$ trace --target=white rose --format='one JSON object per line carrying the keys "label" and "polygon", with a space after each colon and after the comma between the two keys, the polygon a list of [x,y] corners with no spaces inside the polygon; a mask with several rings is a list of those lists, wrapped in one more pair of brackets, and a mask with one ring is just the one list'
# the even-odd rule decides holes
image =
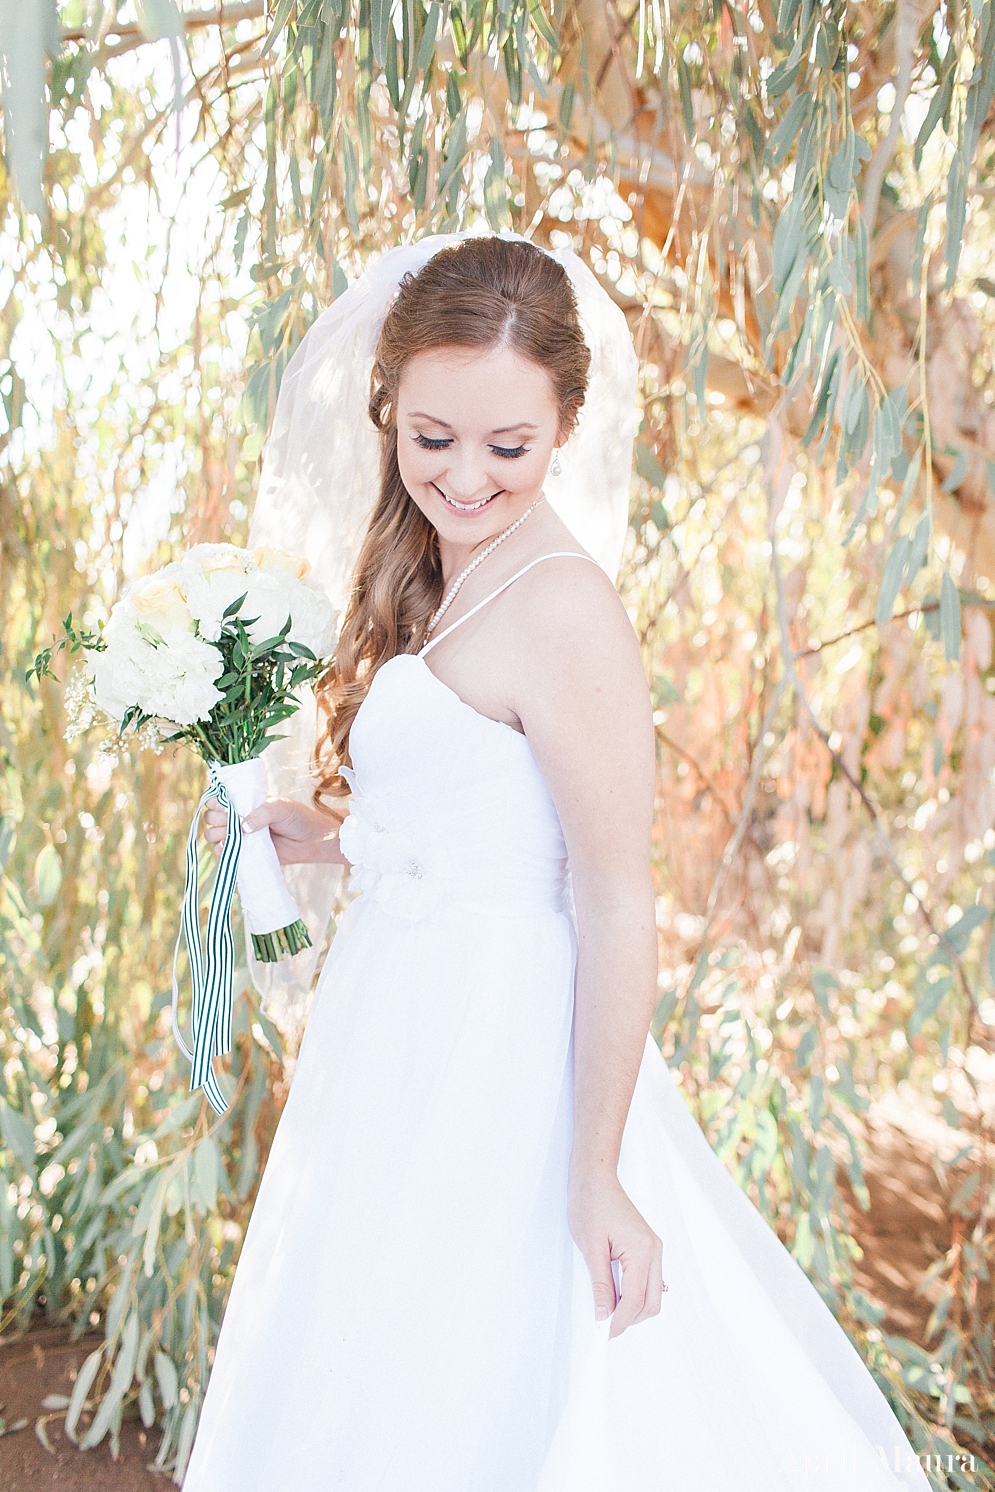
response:
{"label": "white rose", "polygon": [[208,575],[216,573],[239,573],[244,574],[255,567],[255,561],[248,551],[236,545],[218,543],[220,544],[202,544],[194,546],[184,554],[184,560],[195,563]]}
{"label": "white rose", "polygon": [[[197,622],[200,636],[214,643],[220,638],[225,612],[237,599],[248,591],[250,575],[242,568],[216,568],[207,574],[197,565],[190,564],[191,575],[187,583],[187,597],[191,613]],[[245,613],[244,605],[240,610]]]}
{"label": "white rose", "polygon": [[248,593],[240,612],[252,644],[256,646],[278,635],[290,617],[292,610],[292,595],[300,586],[284,571],[258,570],[246,578]]}
{"label": "white rose", "polygon": [[292,626],[289,636],[291,640],[309,648],[316,658],[323,658],[330,653],[335,642],[337,614],[324,592],[306,585],[297,585],[292,598]]}
{"label": "white rose", "polygon": [[194,620],[189,607],[183,582],[182,566],[177,564],[165,567],[134,587],[129,597],[137,615],[139,624],[150,628],[161,636],[173,631],[193,632]]}
{"label": "white rose", "polygon": [[305,558],[285,550],[278,546],[266,544],[256,548],[253,552],[255,563],[261,568],[275,568],[289,572],[296,579],[303,579],[311,569],[310,562]]}

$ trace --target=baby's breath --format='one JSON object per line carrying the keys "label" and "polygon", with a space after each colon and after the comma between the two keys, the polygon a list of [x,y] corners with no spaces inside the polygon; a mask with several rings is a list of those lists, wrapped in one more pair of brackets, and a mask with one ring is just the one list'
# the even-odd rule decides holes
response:
{"label": "baby's breath", "polygon": [[65,703],[67,723],[64,738],[66,742],[71,742],[86,731],[93,722],[96,710],[92,689],[92,678],[89,670],[85,664],[81,664],[74,671],[66,687],[65,694]]}

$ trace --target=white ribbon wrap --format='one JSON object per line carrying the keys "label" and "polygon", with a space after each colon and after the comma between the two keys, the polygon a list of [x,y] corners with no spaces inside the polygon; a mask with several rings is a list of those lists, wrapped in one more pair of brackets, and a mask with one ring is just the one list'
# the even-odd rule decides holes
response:
{"label": "white ribbon wrap", "polygon": [[[249,834],[243,833],[237,871],[237,888],[247,928],[251,934],[260,935],[276,932],[297,922],[301,915],[288,890],[268,826]],[[231,765],[212,762],[211,768],[224,785],[238,816],[242,819],[267,800],[268,792],[267,771],[262,761],[257,759]]]}

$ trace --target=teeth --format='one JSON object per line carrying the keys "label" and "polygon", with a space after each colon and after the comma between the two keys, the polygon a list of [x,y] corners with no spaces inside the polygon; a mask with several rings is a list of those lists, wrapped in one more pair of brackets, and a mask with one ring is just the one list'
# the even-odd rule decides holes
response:
{"label": "teeth", "polygon": [[440,492],[446,502],[457,510],[465,512],[473,511],[481,508],[493,500],[494,494],[492,496],[473,504],[466,504],[458,503],[444,494]]}

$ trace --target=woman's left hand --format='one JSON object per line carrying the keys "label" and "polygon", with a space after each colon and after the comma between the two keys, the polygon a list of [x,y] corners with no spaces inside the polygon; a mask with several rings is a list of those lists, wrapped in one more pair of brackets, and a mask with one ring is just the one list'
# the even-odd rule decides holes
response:
{"label": "woman's left hand", "polygon": [[[591,1276],[596,1319],[603,1320],[614,1311],[609,1337],[616,1337],[631,1325],[660,1313],[662,1294],[662,1243],[627,1196],[616,1175],[571,1176],[568,1200],[568,1223],[573,1237],[586,1262]],[[622,1270],[622,1293],[617,1302],[611,1261],[618,1260]]]}

